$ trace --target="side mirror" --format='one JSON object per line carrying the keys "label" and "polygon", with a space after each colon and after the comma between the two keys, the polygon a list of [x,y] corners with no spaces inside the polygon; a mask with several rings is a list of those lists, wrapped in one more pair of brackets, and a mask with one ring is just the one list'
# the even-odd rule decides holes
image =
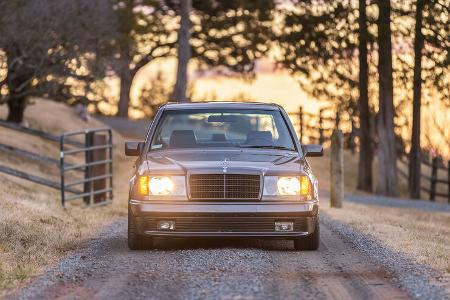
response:
{"label": "side mirror", "polygon": [[131,141],[133,142],[125,142],[125,155],[128,156],[139,156],[144,146],[144,142],[137,142]]}
{"label": "side mirror", "polygon": [[319,157],[323,156],[323,147],[322,145],[314,144],[311,144],[307,145],[302,145],[302,150],[305,156],[310,157]]}

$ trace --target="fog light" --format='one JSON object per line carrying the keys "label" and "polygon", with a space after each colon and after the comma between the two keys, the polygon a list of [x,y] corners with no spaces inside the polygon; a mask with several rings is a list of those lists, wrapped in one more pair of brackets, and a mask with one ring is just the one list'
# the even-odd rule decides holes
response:
{"label": "fog light", "polygon": [[158,221],[157,227],[158,225],[158,230],[164,231],[168,231],[175,230],[175,221],[161,220],[163,221]]}
{"label": "fog light", "polygon": [[275,222],[275,231],[280,231],[284,232],[289,231],[293,231],[293,222]]}

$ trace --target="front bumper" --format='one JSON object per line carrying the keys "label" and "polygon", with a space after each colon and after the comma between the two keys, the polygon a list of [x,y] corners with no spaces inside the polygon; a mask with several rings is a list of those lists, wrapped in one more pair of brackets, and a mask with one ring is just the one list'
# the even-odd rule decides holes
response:
{"label": "front bumper", "polygon": [[[153,203],[130,200],[129,204],[131,215],[135,220],[139,234],[151,236],[184,237],[256,237],[289,238],[309,235],[314,232],[318,211],[318,202],[300,203],[260,202],[256,203],[242,202],[175,202],[171,203],[163,202]],[[274,223],[279,221],[294,222],[294,231],[284,232],[275,231]],[[158,230],[157,225],[160,220],[175,221],[175,231],[164,231]]]}

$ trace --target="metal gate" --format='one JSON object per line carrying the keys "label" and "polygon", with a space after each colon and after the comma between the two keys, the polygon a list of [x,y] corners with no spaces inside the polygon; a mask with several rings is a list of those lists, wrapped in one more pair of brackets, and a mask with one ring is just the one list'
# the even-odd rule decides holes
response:
{"label": "metal gate", "polygon": [[[110,128],[100,128],[98,129],[89,129],[65,133],[60,136],[60,149],[61,197],[62,205],[69,201],[82,198],[86,204],[90,206],[101,205],[111,203],[113,196],[113,176],[112,133]],[[79,162],[73,162],[77,158]],[[80,159],[84,161],[81,164]]]}

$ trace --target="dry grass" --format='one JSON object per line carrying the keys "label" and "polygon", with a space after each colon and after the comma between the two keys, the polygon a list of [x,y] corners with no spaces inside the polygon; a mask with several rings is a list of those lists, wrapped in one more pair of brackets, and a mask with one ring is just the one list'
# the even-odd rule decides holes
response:
{"label": "dry grass", "polygon": [[[436,269],[450,275],[450,213],[428,212],[415,209],[385,207],[374,205],[357,204],[346,202],[343,209],[333,209],[323,204],[321,208],[334,218],[349,224],[362,232],[375,238],[388,248],[404,253],[415,262],[431,266]],[[329,154],[327,150],[323,158],[309,160],[314,171],[318,174],[319,184],[322,190],[329,190]],[[345,151],[345,191],[350,192],[355,192],[357,173],[357,156]]]}
{"label": "dry grass", "polygon": [[[16,286],[25,279],[39,273],[46,266],[55,262],[69,251],[78,247],[83,242],[100,230],[103,226],[117,217],[126,215],[127,183],[132,171],[131,162],[123,156],[123,139],[118,135],[114,133],[114,174],[115,196],[113,205],[91,209],[84,206],[81,200],[68,204],[66,209],[61,208],[59,191],[48,188],[10,176],[0,173],[0,294],[7,288]],[[44,100],[38,99],[35,105],[29,107],[26,111],[26,122],[32,127],[41,129],[57,134],[67,131],[90,127],[101,127],[105,126],[94,120],[85,122],[77,117],[70,108],[64,105]],[[0,128],[0,142],[19,147],[24,149],[56,158],[58,157],[58,144],[6,129]],[[41,164],[12,155],[0,152],[0,164],[24,170],[36,175],[58,180],[58,173],[56,168]],[[0,118],[4,118],[6,114],[5,106],[0,106]]]}
{"label": "dry grass", "polygon": [[[319,190],[330,190],[330,157],[329,148],[324,148],[324,157],[314,158],[308,158],[308,161],[310,164],[314,173],[317,177],[319,182]],[[349,151],[344,151],[344,170],[345,168],[344,180],[345,192],[353,192],[356,190],[358,166],[357,162],[358,160],[358,153],[354,153],[354,154]]]}
{"label": "dry grass", "polygon": [[450,214],[446,213],[432,212],[428,212],[415,209],[397,208],[389,208],[380,206],[349,203],[345,203],[344,209],[338,209],[325,207],[325,211],[334,218],[349,224],[366,234],[374,237],[390,249],[404,253],[410,258],[418,263],[429,265],[436,269],[445,273],[450,273]]}

